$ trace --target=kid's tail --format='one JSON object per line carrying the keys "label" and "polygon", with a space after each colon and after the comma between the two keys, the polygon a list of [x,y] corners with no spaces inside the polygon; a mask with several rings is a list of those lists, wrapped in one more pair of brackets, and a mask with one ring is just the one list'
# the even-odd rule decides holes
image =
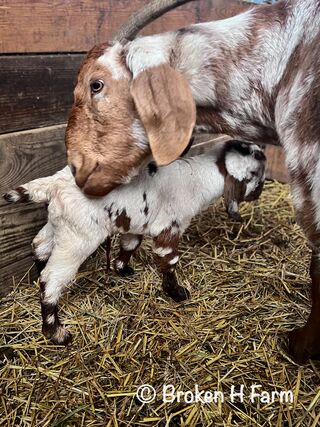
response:
{"label": "kid's tail", "polygon": [[3,197],[7,202],[12,203],[27,202],[44,203],[48,203],[50,200],[50,195],[53,184],[55,180],[54,175],[49,177],[41,178],[31,181],[12,190],[3,195]]}

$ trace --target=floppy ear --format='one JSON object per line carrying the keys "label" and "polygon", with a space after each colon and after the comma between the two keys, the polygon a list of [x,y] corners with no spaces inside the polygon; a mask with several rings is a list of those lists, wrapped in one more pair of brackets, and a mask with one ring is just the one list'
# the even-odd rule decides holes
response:
{"label": "floppy ear", "polygon": [[139,73],[133,80],[131,87],[131,93],[141,120],[148,136],[152,153],[155,160],[158,165],[165,165],[173,161],[181,155],[189,143],[196,119],[196,107],[188,83],[182,74],[166,64],[155,66]]}
{"label": "floppy ear", "polygon": [[224,194],[224,199],[226,207],[227,212],[229,217],[237,221],[242,221],[242,218],[239,212],[239,204],[244,200],[244,196],[246,191],[246,185],[245,180],[241,181],[238,180],[231,175],[227,174],[225,179]]}

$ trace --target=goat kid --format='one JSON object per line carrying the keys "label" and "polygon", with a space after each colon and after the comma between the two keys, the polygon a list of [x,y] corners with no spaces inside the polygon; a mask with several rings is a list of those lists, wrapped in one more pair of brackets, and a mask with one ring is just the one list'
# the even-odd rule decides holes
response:
{"label": "goat kid", "polygon": [[236,141],[217,143],[212,153],[179,160],[167,166],[158,168],[152,162],[128,183],[118,187],[103,198],[88,198],[80,191],[68,166],[51,177],[36,179],[9,192],[3,197],[10,202],[28,201],[49,203],[48,210],[48,222],[40,231],[33,241],[33,246],[36,259],[42,263],[47,262],[40,275],[43,334],[57,344],[67,344],[72,336],[62,325],[58,316],[58,301],[63,289],[75,276],[80,266],[97,248],[108,237],[120,233],[120,251],[115,263],[116,270],[124,276],[133,272],[129,265],[130,257],[137,249],[141,243],[143,234],[151,236],[154,243],[153,251],[157,257],[162,275],[163,290],[176,301],[182,301],[189,296],[188,290],[179,285],[175,273],[175,268],[179,258],[177,250],[179,240],[193,217],[223,195],[229,215],[239,220],[238,204],[243,200],[248,201],[257,199],[262,191],[264,181],[265,157],[262,149],[257,146]]}

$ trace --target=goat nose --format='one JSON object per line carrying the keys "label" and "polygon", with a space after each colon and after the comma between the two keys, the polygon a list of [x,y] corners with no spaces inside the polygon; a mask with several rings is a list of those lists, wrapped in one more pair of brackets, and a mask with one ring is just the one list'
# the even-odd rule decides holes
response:
{"label": "goat nose", "polygon": [[75,179],[77,185],[81,188],[83,188],[90,175],[95,171],[98,165],[98,164],[90,159],[84,159],[82,164],[81,166],[76,168]]}

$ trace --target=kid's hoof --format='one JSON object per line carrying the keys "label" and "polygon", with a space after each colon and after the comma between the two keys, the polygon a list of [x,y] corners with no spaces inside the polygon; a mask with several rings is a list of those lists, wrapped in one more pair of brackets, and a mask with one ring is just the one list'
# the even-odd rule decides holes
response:
{"label": "kid's hoof", "polygon": [[134,274],[134,270],[131,266],[127,265],[125,265],[122,269],[118,269],[118,274],[122,277],[128,277],[133,275]]}
{"label": "kid's hoof", "polygon": [[190,292],[185,288],[181,286],[176,287],[178,288],[172,288],[167,292],[170,297],[176,302],[181,302],[186,300],[190,298]]}
{"label": "kid's hoof", "polygon": [[43,333],[46,337],[48,339],[54,344],[58,345],[62,345],[66,346],[72,342],[72,334],[62,326],[58,326],[53,333],[45,328],[44,326],[42,330],[44,332]]}
{"label": "kid's hoof", "polygon": [[169,296],[176,302],[180,302],[185,300],[189,298],[190,296],[190,292],[185,288],[179,285],[177,279],[175,275],[175,273],[167,272],[169,273],[164,273],[163,277],[162,286],[165,293]]}

